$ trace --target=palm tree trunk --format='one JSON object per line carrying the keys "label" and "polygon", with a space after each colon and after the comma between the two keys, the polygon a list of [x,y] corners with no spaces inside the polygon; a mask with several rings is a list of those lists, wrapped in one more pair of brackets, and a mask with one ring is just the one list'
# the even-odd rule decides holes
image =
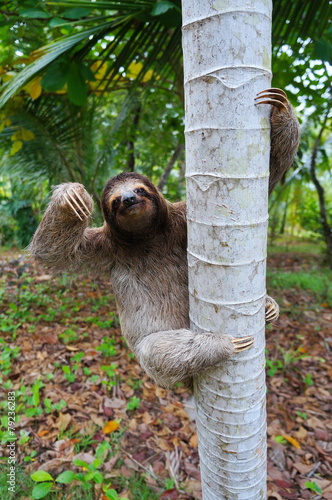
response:
{"label": "palm tree trunk", "polygon": [[255,94],[270,86],[271,41],[270,43],[272,2],[263,0],[182,0],[183,12],[183,39],[186,116],[186,138],[189,284],[191,329],[235,336],[254,335],[255,343],[252,349],[195,378],[195,394],[203,495],[204,500],[266,500],[266,441],[264,319],[269,149],[269,110],[254,107]]}

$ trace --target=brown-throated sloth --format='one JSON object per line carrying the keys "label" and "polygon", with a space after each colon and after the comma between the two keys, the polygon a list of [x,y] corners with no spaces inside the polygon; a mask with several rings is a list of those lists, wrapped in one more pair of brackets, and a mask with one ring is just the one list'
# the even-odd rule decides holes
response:
{"label": "brown-throated sloth", "polygon": [[[108,180],[102,195],[103,226],[99,228],[88,227],[93,205],[92,199],[83,186],[77,183],[64,183],[55,188],[49,205],[30,245],[30,251],[34,257],[55,271],[89,269],[109,274],[116,298],[122,330],[128,344],[147,373],[162,387],[170,387],[181,381],[189,388],[194,375],[251,346],[253,342],[252,337],[234,338],[221,334],[195,333],[189,329],[186,207],[185,202],[169,203],[147,178],[139,174],[126,172]],[[274,105],[271,118],[270,190],[275,185],[292,162],[298,146],[298,123],[283,91],[270,89],[260,94],[264,101]],[[274,320],[278,315],[278,307],[273,300],[267,298],[266,320]]]}

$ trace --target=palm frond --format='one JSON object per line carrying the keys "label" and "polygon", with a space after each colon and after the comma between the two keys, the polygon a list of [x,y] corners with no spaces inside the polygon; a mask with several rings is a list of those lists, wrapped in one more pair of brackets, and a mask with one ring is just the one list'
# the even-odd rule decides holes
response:
{"label": "palm frond", "polygon": [[0,134],[0,144],[6,152],[9,148],[13,132],[22,129],[32,132],[34,136],[33,140],[24,141],[22,149],[13,155],[4,156],[0,165],[0,173],[4,175],[23,174],[26,178],[38,181],[44,179],[51,183],[74,181],[83,183],[92,194],[96,193],[108,177],[114,154],[116,154],[119,129],[125,128],[133,108],[133,99],[124,92],[117,96],[117,102],[112,104],[108,98],[106,106],[102,99],[95,98],[89,100],[87,105],[81,108],[75,106],[64,96],[46,95],[35,101],[28,99],[23,108],[11,115],[11,125],[3,130]]}
{"label": "palm frond", "polygon": [[128,0],[106,1],[96,1],[91,4],[91,0],[72,0],[70,1],[46,1],[46,5],[51,5],[59,7],[71,7],[95,9],[105,10],[126,11],[137,11],[137,7],[150,7],[155,3],[154,0]]}
{"label": "palm frond", "polygon": [[42,47],[37,51],[35,53],[36,60],[24,68],[11,80],[7,82],[1,87],[2,95],[0,99],[0,107],[12,97],[20,88],[28,83],[31,79],[36,77],[40,72],[48,66],[61,55],[71,50],[84,40],[101,31],[106,27],[109,28],[109,22],[102,25],[84,30],[57,41],[49,45]]}
{"label": "palm frond", "polygon": [[[32,63],[20,70],[16,76],[1,88],[0,107],[4,105],[18,90],[39,74],[44,72],[51,64],[64,54],[68,54],[71,60],[86,60],[90,62],[97,59],[107,63],[108,67],[103,84],[100,84],[100,94],[118,86],[123,78],[122,74],[127,71],[132,62],[142,62],[141,72],[133,78],[126,81],[131,85],[142,83],[147,72],[152,70],[158,78],[158,86],[164,83],[174,68],[181,67],[181,29],[180,0],[175,0],[167,3],[172,7],[166,13],[155,15],[155,9],[158,4],[158,0],[115,0],[105,1],[71,0],[47,2],[45,4],[60,9],[56,15],[60,16],[64,8],[89,8],[92,12],[81,21],[92,26],[82,29],[79,18],[76,22],[78,32],[61,38],[37,51],[32,55],[36,58]],[[314,42],[323,43],[326,51],[331,45],[327,38],[321,39],[331,23],[332,5],[328,0],[293,0],[274,0],[273,21],[273,42],[276,50],[286,44],[291,45],[294,51],[300,50],[300,40],[310,40]],[[96,56],[96,47],[101,41],[107,45]],[[175,73],[175,78],[180,76]]]}
{"label": "palm frond", "polygon": [[332,16],[332,4],[327,0],[296,0],[292,1],[286,0],[274,0],[273,5],[273,44],[278,48],[285,44],[292,45],[296,43],[299,38],[303,40],[311,39],[313,41],[317,41],[328,28],[331,24]]}

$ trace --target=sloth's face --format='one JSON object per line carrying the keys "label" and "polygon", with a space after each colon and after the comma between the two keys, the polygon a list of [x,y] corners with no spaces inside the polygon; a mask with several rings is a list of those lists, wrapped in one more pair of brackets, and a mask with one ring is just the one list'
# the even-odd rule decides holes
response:
{"label": "sloth's face", "polygon": [[155,219],[158,210],[156,202],[156,193],[152,192],[151,188],[138,179],[126,179],[115,184],[109,191],[104,194],[103,206],[106,219],[112,227],[120,231],[133,234],[144,233],[148,231]]}
{"label": "sloth's face", "polygon": [[147,206],[148,197],[147,188],[140,183],[134,184],[131,182],[119,186],[114,192],[110,194],[108,201],[109,206],[111,211],[118,216],[122,217],[126,217],[130,215],[139,215]]}

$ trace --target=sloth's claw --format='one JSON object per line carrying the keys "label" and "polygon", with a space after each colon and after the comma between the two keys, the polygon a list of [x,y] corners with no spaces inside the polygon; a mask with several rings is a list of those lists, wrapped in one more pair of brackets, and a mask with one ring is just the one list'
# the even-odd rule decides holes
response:
{"label": "sloth's claw", "polygon": [[253,344],[254,342],[254,338],[250,336],[246,336],[246,337],[232,339],[232,343],[234,344],[234,353],[239,353],[250,348]]}
{"label": "sloth's claw", "polygon": [[277,320],[279,316],[279,306],[275,300],[271,297],[270,296],[266,296],[265,307],[265,318],[267,323],[270,323]]}
{"label": "sloth's claw", "polygon": [[269,104],[278,108],[284,109],[288,110],[289,102],[286,94],[283,90],[275,88],[271,88],[262,91],[258,93],[255,99],[257,101],[254,105],[263,104]]}
{"label": "sloth's claw", "polygon": [[79,201],[83,206],[86,211],[86,215],[89,216],[91,215],[91,211],[89,209],[86,205],[84,201],[81,196],[77,193],[75,193]]}
{"label": "sloth's claw", "polygon": [[[79,219],[83,222],[84,218],[88,217],[92,214],[88,208],[81,197],[77,192],[70,190],[69,190],[64,195],[66,203],[70,206]],[[74,196],[75,193],[76,199]],[[86,212],[84,210],[85,208]]]}
{"label": "sloth's claw", "polygon": [[78,218],[82,221],[84,220],[82,218],[76,210],[73,205],[69,200],[69,194],[67,193],[65,194],[64,195],[65,201],[71,208]]}
{"label": "sloth's claw", "polygon": [[257,94],[258,95],[262,94],[266,92],[273,92],[279,94],[280,94],[286,98],[287,100],[287,96],[286,92],[281,89],[277,88],[270,88],[262,91]]}

